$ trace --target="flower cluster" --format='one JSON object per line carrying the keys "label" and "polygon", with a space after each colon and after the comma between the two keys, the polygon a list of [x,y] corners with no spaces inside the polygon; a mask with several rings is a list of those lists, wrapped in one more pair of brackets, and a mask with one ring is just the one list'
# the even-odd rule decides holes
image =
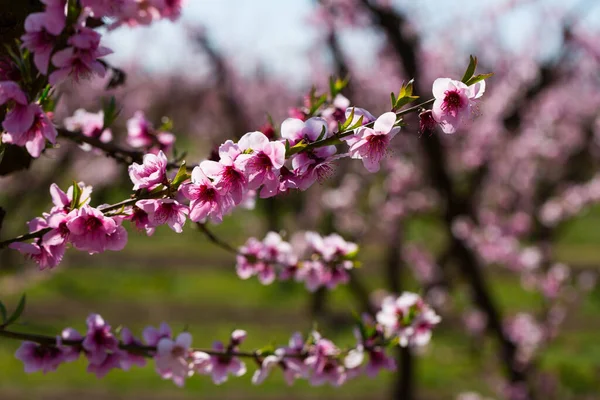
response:
{"label": "flower cluster", "polygon": [[[180,13],[182,0],[128,0],[93,0],[81,1],[81,7],[77,3],[67,6],[67,0],[42,0],[45,6],[44,11],[31,14],[25,19],[25,33],[21,38],[23,47],[31,52],[35,66],[41,75],[36,85],[43,88],[47,83],[54,86],[68,78],[78,81],[95,75],[102,76],[106,75],[106,64],[99,59],[113,52],[108,48],[101,46],[101,34],[87,25],[88,17],[119,17],[115,24],[126,23],[130,25],[147,24],[159,18],[176,19]],[[20,79],[0,81],[0,106],[7,107],[7,114],[2,125],[5,131],[2,135],[2,142],[25,147],[32,157],[38,158],[48,142],[55,145],[57,132],[51,120],[50,114],[45,112],[41,104],[47,94],[32,93],[26,94],[21,88],[32,86],[28,82],[32,79],[31,72],[25,69],[14,75]],[[65,124],[75,130],[81,130],[84,135],[98,138],[104,142],[111,141],[111,131],[103,128],[103,116],[98,114],[87,114],[82,110],[78,110],[74,116],[66,120]],[[89,146],[85,145],[84,149],[89,150]],[[172,139],[162,138],[167,141]]]}
{"label": "flower cluster", "polygon": [[[45,234],[33,243],[11,245],[37,261],[41,268],[53,267],[61,261],[66,243],[72,243],[75,248],[92,253],[122,249],[127,240],[126,231],[120,226],[124,219],[130,220],[139,229],[151,235],[157,226],[166,224],[177,233],[182,232],[187,219],[199,223],[219,223],[238,206],[244,206],[257,194],[262,198],[272,197],[289,190],[306,190],[317,181],[329,175],[334,160],[348,156],[361,159],[368,172],[377,172],[392,138],[399,132],[398,117],[394,112],[387,112],[377,118],[363,108],[347,107],[343,114],[341,107],[350,105],[348,101],[338,95],[331,106],[321,111],[324,117],[288,118],[280,125],[281,139],[270,138],[260,131],[248,132],[236,142],[229,140],[218,147],[218,157],[200,162],[189,175],[183,170],[170,180],[167,174],[169,163],[165,154],[173,145],[174,137],[171,133],[155,130],[141,111],[128,121],[128,144],[148,151],[141,163],[133,163],[128,169],[136,193],[132,200],[108,216],[99,209],[83,204],[63,204],[61,214],[48,213],[34,227],[30,226],[30,234],[47,228],[53,235]],[[323,238],[315,234],[307,234],[303,251],[291,251],[291,246],[272,234],[262,243],[252,238],[245,246],[238,261],[238,274],[245,279],[256,274],[265,285],[275,280],[278,270],[280,279],[302,280],[311,291],[323,286],[331,288],[348,280],[348,272],[354,265],[351,259],[357,247],[336,235]],[[39,156],[47,138],[52,142],[56,139],[56,130],[38,104],[28,105],[26,97],[15,82],[0,82],[0,104],[9,103],[10,110],[4,122],[7,133],[3,134],[3,141],[25,145],[33,156]],[[112,133],[106,130],[103,113],[93,114],[79,109],[74,116],[66,119],[65,124],[87,136],[109,141]],[[75,47],[65,49],[81,58],[84,53],[73,48],[96,51],[100,39],[96,31],[80,26],[67,42]],[[483,80],[474,87],[467,87],[467,92],[479,96],[484,90]],[[336,145],[343,141],[349,146],[349,153],[338,154]],[[40,18],[49,19],[52,15],[49,8]],[[265,257],[265,252],[273,252],[277,257]],[[11,133],[26,130],[25,134],[17,136]],[[441,84],[436,80],[434,91]],[[306,109],[305,116],[313,113]]]}
{"label": "flower cluster", "polygon": [[429,342],[432,328],[442,320],[418,295],[411,293],[404,293],[399,298],[391,297],[387,297],[382,301],[381,311],[376,314],[377,321],[384,329],[385,334],[389,337],[393,337],[397,339],[401,346],[414,345],[420,346]]}
{"label": "flower cluster", "polygon": [[44,234],[32,243],[17,242],[11,243],[8,247],[18,250],[31,258],[39,265],[40,269],[52,268],[58,265],[62,260],[66,247],[69,243],[78,250],[85,251],[91,254],[100,253],[106,250],[118,251],[123,249],[127,241],[127,232],[121,225],[121,220],[104,215],[102,211],[89,205],[92,188],[79,182],[77,189],[71,186],[66,193],[55,184],[51,185],[50,192],[54,206],[49,212],[29,222],[30,232],[43,232]]}
{"label": "flower cluster", "polygon": [[347,283],[349,279],[348,271],[355,267],[355,258],[359,249],[355,243],[347,242],[339,235],[333,234],[323,237],[314,232],[297,233],[292,239],[291,243],[284,241],[279,234],[270,231],[262,241],[251,238],[239,249],[236,268],[239,278],[246,279],[256,275],[262,284],[269,285],[277,279],[284,280],[293,279],[298,282],[303,282],[309,291],[314,291],[322,286],[333,290],[337,285]]}
{"label": "flower cluster", "polygon": [[[238,349],[246,337],[246,332],[238,329],[233,331],[227,345],[219,341],[214,342],[212,349],[192,349],[192,335],[185,331],[176,336],[165,322],[158,329],[150,326],[144,329],[142,339],[136,338],[128,328],[120,329],[120,340],[107,322],[99,314],[91,314],[87,319],[87,330],[84,336],[72,328],[65,328],[57,338],[34,335],[31,342],[26,334],[19,334],[24,340],[15,355],[24,365],[25,372],[53,372],[63,363],[75,361],[83,355],[88,361],[87,371],[101,378],[113,369],[129,370],[134,365],[141,367],[145,366],[148,358],[154,359],[156,373],[164,379],[172,380],[177,386],[183,386],[186,379],[196,374],[210,375],[215,384],[225,383],[230,375],[238,377],[246,374],[247,369],[242,357],[254,359],[259,365],[251,380],[255,384],[261,384],[271,371],[277,368],[281,369],[288,384],[292,384],[297,379],[306,379],[314,386],[328,383],[336,387],[364,373],[373,378],[382,369],[392,370],[396,368],[394,360],[387,355],[388,348],[397,342],[393,339],[399,335],[407,339],[400,341],[400,345],[424,346],[431,333],[414,329],[411,335],[403,324],[394,326],[377,322],[365,316],[355,331],[358,343],[354,347],[342,349],[316,331],[312,331],[305,340],[300,333],[293,334],[287,346],[245,352]],[[423,325],[421,320],[430,319],[429,330],[440,320],[432,310],[418,300],[419,307],[413,305],[409,313],[402,317],[405,324]],[[399,299],[409,296],[419,296],[405,293]],[[436,316],[437,321],[423,314]]]}

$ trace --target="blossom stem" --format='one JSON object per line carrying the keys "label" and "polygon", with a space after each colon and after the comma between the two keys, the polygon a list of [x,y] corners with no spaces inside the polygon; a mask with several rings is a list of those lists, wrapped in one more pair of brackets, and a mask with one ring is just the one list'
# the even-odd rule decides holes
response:
{"label": "blossom stem", "polygon": [[[57,346],[59,343],[56,337],[44,335],[17,332],[4,329],[0,325],[0,336],[5,338],[32,342],[47,346]],[[212,356],[221,356],[232,357],[251,358],[255,359],[261,354],[260,350],[248,351],[244,351],[229,349],[220,350],[200,348],[193,348],[192,352],[202,352]],[[119,349],[129,352],[143,355],[152,359],[152,353],[157,352],[157,347],[139,344],[126,344],[119,341]],[[71,340],[61,339],[59,345],[66,346],[76,347],[82,345],[84,339]],[[304,358],[308,354],[295,352],[288,354],[282,354],[282,358]]]}
{"label": "blossom stem", "polygon": [[233,254],[238,255],[239,253],[233,246],[216,236],[213,232],[209,230],[205,223],[196,222],[196,224],[202,233],[214,244],[228,252]]}

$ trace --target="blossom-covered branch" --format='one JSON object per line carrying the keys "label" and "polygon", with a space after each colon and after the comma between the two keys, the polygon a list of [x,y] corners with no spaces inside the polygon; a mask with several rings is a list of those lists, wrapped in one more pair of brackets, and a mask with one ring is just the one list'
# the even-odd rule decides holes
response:
{"label": "blossom-covered branch", "polygon": [[417,294],[405,293],[398,297],[387,297],[375,319],[365,315],[358,323],[355,332],[357,344],[351,348],[342,349],[316,331],[312,331],[305,339],[299,332],[293,335],[288,345],[276,348],[269,346],[252,351],[243,351],[238,348],[246,338],[246,332],[238,329],[232,332],[228,346],[217,340],[210,349],[191,348],[192,335],[185,331],[176,336],[165,322],[159,328],[147,327],[143,332],[143,341],[135,337],[128,328],[120,328],[120,340],[100,315],[92,314],[87,319],[87,333],[82,335],[72,328],[66,328],[56,337],[18,332],[6,329],[8,325],[15,322],[22,312],[24,305],[19,309],[18,315],[0,325],[0,337],[23,341],[15,356],[24,363],[25,371],[29,373],[40,371],[44,373],[55,371],[62,363],[76,361],[82,354],[88,361],[87,371],[103,378],[112,369],[129,370],[133,365],[146,366],[146,358],[154,359],[156,372],[164,379],[169,379],[179,386],[183,386],[185,380],[195,374],[211,375],[213,383],[220,384],[228,380],[228,375],[241,376],[247,372],[246,366],[240,358],[252,358],[259,366],[252,378],[253,383],[260,384],[274,368],[282,369],[287,382],[291,384],[297,379],[307,379],[313,386],[327,383],[338,386],[363,373],[373,376],[383,369],[395,370],[395,362],[385,354],[388,348],[398,344],[402,346],[423,346],[429,342],[432,328],[441,321],[439,317]]}

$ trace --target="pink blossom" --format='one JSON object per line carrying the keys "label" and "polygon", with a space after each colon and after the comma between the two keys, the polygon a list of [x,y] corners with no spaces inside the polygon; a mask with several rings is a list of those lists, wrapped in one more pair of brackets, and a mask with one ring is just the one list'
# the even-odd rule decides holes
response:
{"label": "pink blossom", "polygon": [[118,341],[110,331],[111,329],[110,325],[106,324],[102,317],[97,314],[91,314],[87,319],[87,324],[88,330],[82,344],[83,349],[86,351],[86,355],[90,363],[97,366],[101,366],[109,357],[109,355],[118,351]]}
{"label": "pink blossom", "polygon": [[151,199],[137,201],[136,206],[147,212],[150,225],[154,227],[166,224],[174,231],[177,233],[181,233],[189,212],[188,207],[179,203],[173,199],[167,198],[165,199]]}
{"label": "pink blossom", "polygon": [[[283,370],[284,377],[288,385],[292,385],[297,378],[304,377],[308,377],[309,371],[309,367],[304,362],[303,358],[298,356],[304,353],[305,349],[305,344],[302,336],[298,331],[291,336],[287,347],[280,348],[275,351],[276,355],[280,358],[280,365]],[[294,357],[295,354],[298,357]]]}
{"label": "pink blossom", "polygon": [[25,93],[21,89],[17,82],[11,81],[0,81],[0,105],[3,105],[10,101],[14,101],[21,105],[27,105],[28,103]]}
{"label": "pink blossom", "polygon": [[[54,207],[52,208],[51,213],[55,213],[59,211],[70,212],[71,203],[73,198],[73,186],[71,185],[65,194],[54,182],[50,187],[50,193]],[[93,190],[92,186],[86,186],[84,182],[79,182],[78,184],[81,194],[79,204],[74,206],[79,207],[90,203],[91,199],[91,194]]]}
{"label": "pink blossom", "polygon": [[240,247],[238,254],[236,257],[237,262],[236,265],[236,272],[241,279],[248,279],[256,274],[257,269],[261,268],[257,264],[264,263],[260,258],[262,254],[263,246],[262,242],[261,242],[255,238],[249,238],[246,242],[244,246]]}
{"label": "pink blossom", "polygon": [[[13,113],[18,109],[16,107],[8,113],[3,125],[7,132],[3,134],[2,139],[4,143],[11,143],[20,146],[25,146],[31,156],[35,158],[39,157],[46,144],[46,138],[53,144],[56,142],[57,132],[53,124],[38,104],[30,104],[26,109],[20,108],[22,112],[17,115]],[[22,129],[28,124],[30,115],[33,115],[32,123],[23,131]]]}
{"label": "pink blossom", "polygon": [[44,244],[16,242],[9,245],[10,248],[17,250],[36,262],[41,270],[56,267],[62,260],[66,249],[65,245],[61,245],[49,246]]}
{"label": "pink blossom", "polygon": [[262,361],[261,366],[255,372],[252,378],[252,383],[256,385],[260,384],[264,381],[271,371],[281,363],[281,358],[276,355],[270,355],[265,357]]}
{"label": "pink blossom", "polygon": [[438,124],[435,119],[431,110],[427,110],[419,113],[419,133],[422,135],[431,135],[434,131]]}
{"label": "pink blossom", "polygon": [[[219,384],[224,383],[228,378],[229,374],[239,377],[246,373],[246,365],[237,357],[229,355],[215,355],[210,357],[210,360],[199,365],[199,372],[206,374],[210,374],[214,383]],[[218,341],[214,342],[213,346],[213,350],[220,351],[236,351],[241,343],[245,338],[246,332],[242,330],[235,330],[231,336],[230,344],[226,349],[222,342]]]}
{"label": "pink blossom", "polygon": [[67,227],[71,233],[70,240],[76,248],[83,251],[87,251],[91,254],[98,253],[108,250],[117,251],[123,249],[127,241],[127,233],[124,228],[117,223],[113,218],[105,217],[102,212],[85,204],[84,206],[79,209],[71,211],[71,218],[67,223]]}
{"label": "pink blossom", "polygon": [[333,131],[337,130],[338,123],[344,122],[346,118],[345,114],[345,110],[350,106],[350,102],[347,98],[340,94],[338,94],[333,100],[332,105],[321,112],[322,117],[327,121],[329,130]]}
{"label": "pink blossom", "polygon": [[57,40],[57,36],[61,33],[65,26],[66,17],[64,11],[64,1],[62,1],[63,12],[47,12],[30,14],[25,21],[25,33],[21,38],[24,47],[30,50],[34,55],[34,62],[37,69],[45,76],[48,72],[49,62]]}
{"label": "pink blossom", "polygon": [[[65,118],[64,125],[67,130],[74,131],[80,131],[85,136],[99,139],[102,143],[109,143],[112,139],[112,133],[110,129],[104,129],[104,112],[101,110],[97,113],[88,112],[84,109],[77,109],[72,117]],[[89,151],[93,148],[89,144],[85,143],[80,146],[84,151]]]}
{"label": "pink blossom", "polygon": [[19,138],[26,132],[31,129],[38,110],[36,104],[24,105],[17,103],[11,110],[7,112],[4,120],[2,124],[7,133],[2,134],[2,141],[5,142],[12,143],[13,139],[13,135],[18,135]]}
{"label": "pink blossom", "polygon": [[473,85],[469,86],[459,81],[453,80],[449,78],[439,78],[434,81],[432,90],[435,100],[432,109],[433,117],[440,125],[443,131],[449,134],[455,132],[462,120],[470,115],[474,100],[482,96],[485,90],[485,81],[481,81]]}
{"label": "pink blossom", "polygon": [[440,317],[427,305],[422,300],[418,295],[406,292],[397,298],[390,296],[385,298],[382,303],[382,309],[376,314],[377,321],[384,329],[386,335],[392,337],[398,337],[401,346],[406,346],[411,345],[422,346],[428,343],[430,339],[432,327],[440,322]]}
{"label": "pink blossom", "polygon": [[[354,111],[352,122],[349,124],[352,126],[358,123],[358,122],[362,117],[361,125],[365,125],[369,123],[374,122],[376,119],[368,110],[361,108],[356,107],[346,108],[345,115],[345,119],[348,120]],[[360,137],[356,135],[360,127],[353,130],[354,134],[341,138],[341,140],[346,142],[350,147],[360,140]]]}
{"label": "pink blossom", "polygon": [[102,378],[111,370],[120,368],[121,364],[121,352],[115,352],[113,353],[107,353],[105,358],[101,362],[93,363],[91,361],[86,370],[89,373],[94,373],[98,378]]}
{"label": "pink blossom", "polygon": [[334,356],[339,355],[339,349],[330,340],[319,337],[310,352],[310,354],[305,360],[305,364],[310,368],[311,372],[309,380],[312,385],[319,386],[327,382],[334,386],[339,386],[345,382],[347,378],[346,372],[344,367]]}
{"label": "pink blossom", "polygon": [[296,272],[295,279],[300,282],[304,282],[307,289],[311,292],[315,291],[322,286],[325,275],[325,267],[321,261],[314,261],[308,260],[306,261],[302,261],[300,268]]}
{"label": "pink blossom", "polygon": [[205,161],[201,165],[194,168],[191,177],[191,183],[183,185],[181,189],[184,196],[191,200],[190,205],[190,219],[195,222],[203,221],[208,218],[213,222],[218,223],[222,222],[223,215],[231,211],[234,205],[233,197],[227,192],[219,191],[213,183],[205,174],[203,169],[209,161]]}
{"label": "pink blossom", "polygon": [[91,10],[92,13],[95,18],[110,17],[118,16],[137,7],[136,2],[131,0],[81,0],[81,5]]}
{"label": "pink blossom", "polygon": [[[130,369],[132,365],[136,365],[143,368],[146,364],[146,358],[142,355],[131,352],[121,351],[120,356],[120,368],[126,371]],[[143,345],[139,339],[135,338],[129,329],[125,327],[121,331],[121,337],[123,345],[128,345],[140,347]]]}
{"label": "pink blossom", "polygon": [[63,353],[64,358],[64,362],[71,362],[75,361],[79,358],[82,347],[78,346],[63,345],[62,343],[65,341],[80,341],[84,338],[75,329],[71,328],[65,328],[61,333],[60,338],[60,342],[58,346]]}
{"label": "pink blossom", "polygon": [[51,59],[53,64],[58,69],[50,74],[49,79],[50,84],[55,85],[70,76],[76,81],[90,77],[93,73],[102,77],[106,74],[106,67],[97,59],[112,53],[110,49],[100,46],[100,34],[93,30],[85,27],[80,27],[76,33],[67,40],[71,46],[56,52]]}
{"label": "pink blossom", "polygon": [[380,116],[375,122],[373,128],[363,127],[358,129],[355,139],[350,146],[350,151],[352,158],[361,159],[366,169],[370,172],[377,172],[380,168],[379,164],[386,152],[392,138],[400,131],[400,127],[394,126],[396,121],[396,114],[392,112],[387,112]]}
{"label": "pink blossom", "polygon": [[170,329],[169,325],[163,322],[158,329],[151,326],[146,327],[143,332],[142,336],[143,336],[144,340],[148,346],[157,346],[160,340],[164,338],[170,339],[172,336],[171,327]]}
{"label": "pink blossom", "polygon": [[187,0],[149,0],[159,11],[162,18],[166,18],[172,21],[178,19],[181,14],[181,9],[184,4]]}
{"label": "pink blossom", "polygon": [[146,154],[144,155],[142,164],[134,163],[128,168],[130,178],[134,184],[133,190],[144,189],[151,190],[160,184],[166,183],[166,172],[168,161],[166,156],[161,150],[157,155],[151,154]]}
{"label": "pink blossom", "polygon": [[137,148],[144,148],[149,149],[149,152],[156,153],[160,150],[168,154],[175,140],[175,138],[173,134],[166,132],[156,132],[150,122],[145,117],[144,113],[141,111],[137,111],[132,118],[127,121],[127,130],[128,134],[127,139],[127,143],[131,146]]}
{"label": "pink blossom", "polygon": [[131,210],[129,215],[125,218],[130,220],[138,230],[145,230],[148,236],[152,236],[155,232],[155,228],[150,222],[147,212],[136,206],[134,206]]}
{"label": "pink blossom", "polygon": [[285,161],[285,145],[280,142],[270,142],[266,136],[259,131],[247,133],[238,142],[239,149],[243,152],[236,159],[235,163],[239,170],[244,170],[248,181],[249,189],[257,189],[262,185],[260,193],[261,198],[271,197],[277,193],[279,185],[279,180],[280,170]]}
{"label": "pink blossom", "polygon": [[185,332],[178,335],[174,341],[168,338],[161,338],[157,346],[157,352],[155,358],[157,372],[165,379],[171,379],[177,386],[182,387],[184,384],[185,378],[193,374],[192,364],[189,359],[190,355],[190,350],[192,339],[191,334]]}
{"label": "pink blossom", "polygon": [[63,361],[63,354],[60,349],[55,346],[42,345],[32,342],[24,341],[15,353],[15,357],[24,363],[24,369],[26,373],[33,373],[41,370],[44,373],[55,371]]}
{"label": "pink blossom", "polygon": [[208,160],[201,163],[200,167],[204,173],[214,181],[214,186],[219,192],[230,196],[235,204],[240,204],[248,190],[247,181],[244,171],[240,169],[236,166],[234,161],[240,153],[236,145],[232,141],[228,141],[219,147],[219,151],[220,161],[218,162]]}
{"label": "pink blossom", "polygon": [[70,235],[70,231],[67,225],[70,220],[73,216],[72,214],[67,214],[63,211],[59,211],[47,216],[47,223],[48,227],[53,229],[42,236],[43,242],[46,246],[53,246],[66,245]]}

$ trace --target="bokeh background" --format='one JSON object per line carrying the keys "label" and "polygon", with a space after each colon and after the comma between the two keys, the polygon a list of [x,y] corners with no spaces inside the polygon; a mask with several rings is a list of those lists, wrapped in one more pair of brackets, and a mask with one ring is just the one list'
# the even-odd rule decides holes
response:
{"label": "bokeh background", "polygon": [[[440,76],[461,77],[470,53],[479,56],[481,72],[495,71],[474,122],[454,136],[419,136],[416,120],[409,120],[380,174],[369,175],[358,162],[342,162],[327,180],[303,193],[291,194],[276,200],[258,200],[255,209],[238,211],[213,230],[236,247],[252,235],[261,238],[269,230],[335,232],[360,243],[362,267],[356,276],[375,300],[385,290],[407,289],[424,293],[444,318],[428,347],[410,358],[417,399],[453,399],[468,391],[492,398],[509,398],[496,336],[482,334],[485,321],[472,298],[472,282],[453,246],[457,220],[468,215],[474,221],[465,238],[485,277],[485,284],[500,314],[505,332],[516,332],[531,386],[542,399],[600,399],[600,290],[594,285],[600,262],[600,214],[597,171],[600,139],[600,8],[595,1],[560,0],[417,1],[189,0],[178,23],[160,22],[150,27],[122,28],[106,33],[104,44],[116,52],[106,60],[127,75],[124,86],[106,91],[107,79],[64,86],[55,119],[59,122],[79,108],[99,111],[102,97],[115,96],[123,110],[112,133],[124,143],[126,120],[141,109],[156,126],[171,119],[179,150],[187,150],[190,164],[204,159],[220,142],[263,127],[269,114],[278,125],[293,107],[301,107],[311,85],[326,91],[328,76],[351,76],[345,95],[355,104],[378,114],[389,108],[389,93],[414,76],[419,94],[428,99],[432,80]],[[174,329],[190,328],[197,346],[207,346],[239,327],[249,332],[245,348],[285,342],[293,331],[308,331],[315,320],[327,335],[341,344],[352,344],[352,312],[365,306],[352,287],[310,294],[302,286],[291,283],[263,286],[255,280],[242,281],[235,275],[235,260],[189,225],[179,236],[163,226],[150,238],[132,230],[125,251],[91,256],[70,251],[58,269],[41,272],[15,252],[0,252],[0,297],[10,307],[26,291],[29,303],[19,329],[52,333],[68,325],[83,331],[86,315],[97,311],[114,326],[126,325],[139,334],[144,327],[168,321]],[[85,372],[84,361],[62,366],[57,373],[27,375],[13,355],[18,343],[0,339],[0,399],[308,399],[392,399],[399,373],[381,373],[376,379],[360,378],[339,388],[313,387],[302,381],[289,388],[277,372],[260,387],[252,386],[249,374],[216,387],[207,377],[194,377],[182,390],[156,376],[152,366],[127,372],[113,371],[102,381]],[[50,207],[49,184],[56,181],[64,188],[76,179],[94,185],[94,204],[116,202],[128,195],[131,186],[123,165],[64,143],[26,170],[0,179],[0,202],[7,211],[3,237],[22,232],[26,222]],[[539,289],[557,262],[568,266],[570,273],[553,296]],[[450,195],[436,165],[452,180]],[[444,157],[435,158],[436,147]]]}

